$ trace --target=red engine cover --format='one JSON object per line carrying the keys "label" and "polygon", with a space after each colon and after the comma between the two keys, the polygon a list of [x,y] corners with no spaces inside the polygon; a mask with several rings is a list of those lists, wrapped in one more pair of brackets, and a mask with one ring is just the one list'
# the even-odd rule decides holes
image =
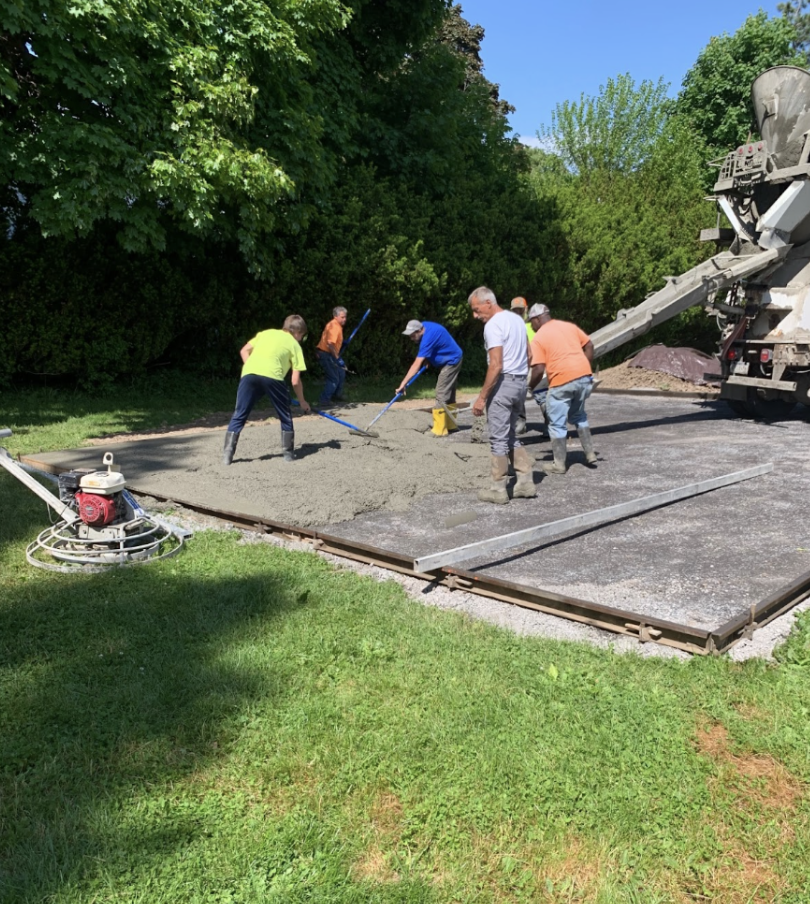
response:
{"label": "red engine cover", "polygon": [[79,516],[84,523],[93,527],[103,527],[111,523],[116,518],[116,510],[115,499],[112,497],[80,492],[75,493]]}

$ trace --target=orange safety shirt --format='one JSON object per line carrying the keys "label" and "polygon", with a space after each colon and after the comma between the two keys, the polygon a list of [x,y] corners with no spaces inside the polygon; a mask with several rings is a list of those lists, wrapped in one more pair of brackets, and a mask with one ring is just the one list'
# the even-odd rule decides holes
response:
{"label": "orange safety shirt", "polygon": [[337,351],[338,355],[340,355],[343,343],[343,329],[337,319],[332,319],[326,326],[323,331],[321,338],[317,346],[318,349],[330,354],[332,353],[328,343],[332,343]]}
{"label": "orange safety shirt", "polygon": [[560,386],[578,378],[592,374],[591,366],[582,349],[590,341],[590,337],[575,324],[559,320],[550,320],[540,327],[531,342],[531,365],[545,365],[550,387]]}

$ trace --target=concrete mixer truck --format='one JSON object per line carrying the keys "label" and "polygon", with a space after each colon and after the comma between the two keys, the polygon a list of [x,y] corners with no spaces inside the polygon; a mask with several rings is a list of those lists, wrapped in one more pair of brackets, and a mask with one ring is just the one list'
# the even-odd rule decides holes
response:
{"label": "concrete mixer truck", "polygon": [[742,417],[780,418],[798,403],[810,406],[810,72],[793,66],[780,66],[765,71],[752,83],[751,96],[761,138],[736,147],[721,163],[713,197],[732,228],[705,230],[702,239],[716,241],[727,249],[680,276],[667,278],[665,287],[634,308],[619,312],[616,321],[591,334],[596,357],[607,353],[692,306],[701,304],[717,317],[721,332],[719,347],[722,377],[721,396]]}

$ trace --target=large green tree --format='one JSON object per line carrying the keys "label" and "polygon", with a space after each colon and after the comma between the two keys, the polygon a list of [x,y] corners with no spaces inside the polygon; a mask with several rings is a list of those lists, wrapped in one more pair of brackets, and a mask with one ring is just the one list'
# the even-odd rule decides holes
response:
{"label": "large green tree", "polygon": [[249,0],[226,4],[211,0],[177,0],[169,4],[152,0],[79,0],[68,5],[58,0],[0,0],[0,185],[4,190],[3,207],[12,217],[31,214],[46,235],[88,235],[98,222],[114,223],[126,249],[164,248],[167,228],[179,228],[214,239],[235,241],[253,268],[265,266],[280,219],[297,229],[334,179],[340,161],[356,147],[364,77],[385,74],[413,47],[437,26],[446,8],[445,0],[288,0],[277,3]]}
{"label": "large green tree", "polygon": [[792,25],[795,31],[793,46],[797,53],[801,54],[804,60],[804,65],[810,64],[810,12],[807,11],[810,6],[807,0],[787,0],[787,2],[777,4],[777,8],[788,22]]}
{"label": "large green tree", "polygon": [[556,152],[572,171],[585,177],[598,173],[602,175],[630,173],[638,168],[651,154],[666,122],[666,96],[668,87],[661,79],[656,83],[644,80],[638,87],[628,73],[607,80],[595,96],[582,95],[579,101],[558,103],[553,113],[551,126],[542,126],[537,136]]}
{"label": "large green tree", "polygon": [[709,252],[697,241],[700,228],[712,222],[713,210],[702,201],[701,169],[704,163],[685,120],[673,116],[665,85],[643,81],[638,87],[628,75],[608,80],[596,96],[558,104],[551,127],[540,131],[551,150],[533,152],[529,180],[540,200],[555,201],[561,243],[556,247],[563,252],[556,268],[559,278],[548,301],[564,316],[574,319],[590,331],[612,320],[619,309],[635,306],[648,294],[662,287],[664,276],[687,271]]}
{"label": "large green tree", "polygon": [[[13,324],[0,351],[0,371],[75,374],[86,382],[140,369],[156,361],[230,372],[238,365],[238,349],[253,330],[279,323],[293,309],[308,318],[313,336],[334,303],[346,304],[355,318],[369,305],[375,310],[353,346],[354,364],[369,372],[397,369],[411,351],[400,335],[403,321],[414,315],[447,321],[462,338],[472,329],[479,350],[478,330],[470,326],[466,297],[472,287],[487,281],[503,296],[538,293],[552,284],[558,235],[552,201],[539,203],[520,179],[527,153],[509,136],[506,102],[483,76],[480,49],[483,31],[438,0],[351,0],[347,26],[290,35],[307,57],[287,60],[289,80],[273,56],[250,72],[254,91],[249,117],[238,128],[240,140],[273,161],[286,187],[280,194],[259,197],[267,219],[260,225],[242,220],[213,187],[203,196],[213,219],[196,224],[183,218],[181,185],[154,196],[141,232],[134,216],[142,195],[130,187],[118,223],[98,198],[87,197],[88,221],[80,233],[68,215],[61,232],[43,239],[41,224],[31,214],[33,196],[49,191],[44,170],[41,184],[19,182],[22,207],[10,240],[0,241],[0,321]],[[106,324],[104,342],[75,330],[90,298]],[[108,175],[124,192],[126,175],[112,158]],[[242,257],[234,253],[240,227],[245,233]],[[251,277],[243,258],[264,266]],[[207,178],[205,166],[180,175]],[[282,7],[307,12],[307,3]],[[226,60],[229,46],[217,51]]]}

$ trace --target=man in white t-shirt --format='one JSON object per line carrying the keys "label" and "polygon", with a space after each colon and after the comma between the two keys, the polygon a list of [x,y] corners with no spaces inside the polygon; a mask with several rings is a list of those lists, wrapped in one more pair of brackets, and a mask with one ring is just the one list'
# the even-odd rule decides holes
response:
{"label": "man in white t-shirt", "polygon": [[515,435],[515,429],[521,406],[525,398],[528,372],[529,350],[526,330],[523,321],[499,306],[493,292],[485,287],[478,287],[468,298],[474,318],[484,323],[484,335],[488,366],[485,380],[479,395],[473,404],[473,414],[480,417],[486,408],[491,451],[491,485],[478,493],[478,500],[501,504],[510,502],[507,491],[508,467],[511,458],[517,479],[513,491],[513,498],[532,498],[537,495],[532,470],[532,460]]}

